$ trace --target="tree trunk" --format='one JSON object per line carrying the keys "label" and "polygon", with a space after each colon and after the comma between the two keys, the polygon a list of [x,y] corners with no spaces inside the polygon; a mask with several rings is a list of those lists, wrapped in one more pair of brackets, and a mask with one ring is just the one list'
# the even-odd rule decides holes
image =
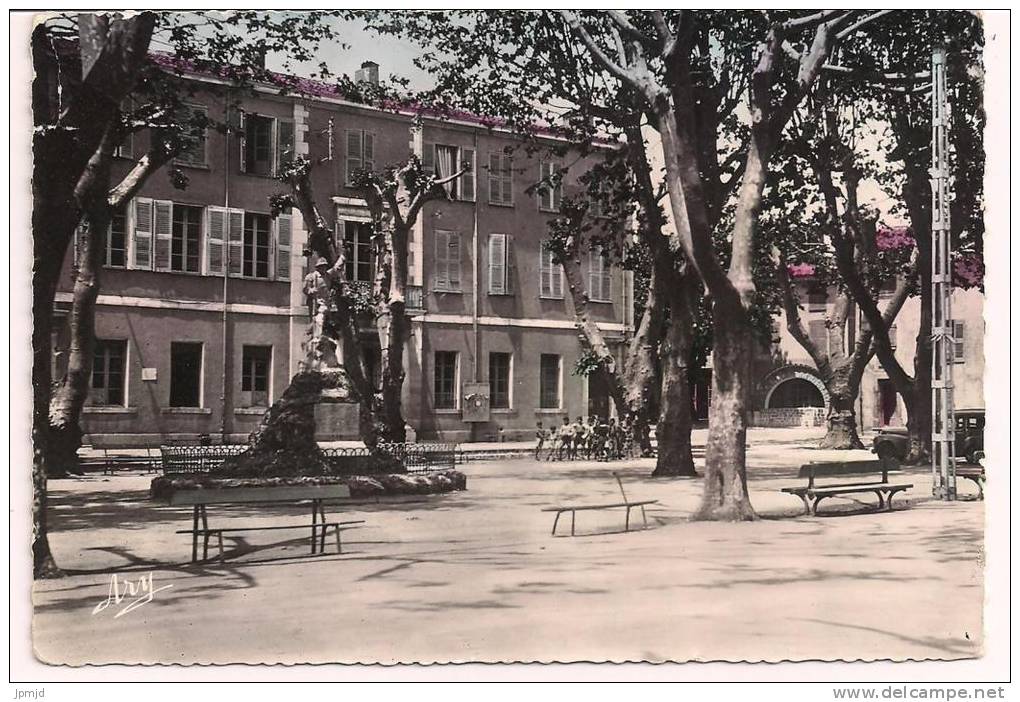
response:
{"label": "tree trunk", "polygon": [[826,433],[819,445],[820,449],[863,449],[864,445],[858,434],[856,412],[854,407],[859,391],[859,381],[855,385],[849,376],[848,369],[839,369],[824,381],[829,394],[829,410],[827,418]]}
{"label": "tree trunk", "polygon": [[697,477],[691,447],[692,411],[688,368],[691,351],[693,330],[692,291],[683,289],[693,286],[693,273],[688,272],[669,290],[670,308],[670,321],[662,352],[662,385],[660,414],[656,432],[658,451],[653,477],[668,476]]}
{"label": "tree trunk", "polygon": [[712,401],[709,408],[709,433],[706,448],[705,485],[702,503],[691,519],[697,520],[738,521],[756,520],[757,516],[750,502],[746,482],[746,405],[750,388],[751,348],[749,341],[752,331],[742,308],[726,309],[716,301],[713,310],[714,347],[713,354]]}
{"label": "tree trunk", "polygon": [[73,471],[78,465],[77,451],[80,447],[83,434],[80,421],[82,410],[88,397],[95,344],[95,307],[100,288],[101,259],[104,254],[105,234],[110,219],[105,205],[94,209],[87,219],[78,243],[78,265],[74,282],[72,306],[69,323],[70,340],[66,374],[51,400],[49,416],[50,427],[49,442],[49,458],[59,469]]}
{"label": "tree trunk", "polygon": [[624,381],[625,402],[628,415],[631,419],[632,436],[635,443],[640,448],[642,456],[651,456],[650,428],[652,420],[661,409],[661,385],[658,352],[665,320],[665,298],[662,274],[657,270],[661,267],[655,264],[651,271],[643,313],[637,330],[629,346]]}
{"label": "tree trunk", "polygon": [[932,321],[933,317],[931,279],[931,253],[929,244],[918,242],[918,269],[920,273],[920,320],[914,359],[913,406],[908,416],[909,451],[903,463],[913,465],[921,465],[931,462],[932,404],[931,390],[932,360]]}

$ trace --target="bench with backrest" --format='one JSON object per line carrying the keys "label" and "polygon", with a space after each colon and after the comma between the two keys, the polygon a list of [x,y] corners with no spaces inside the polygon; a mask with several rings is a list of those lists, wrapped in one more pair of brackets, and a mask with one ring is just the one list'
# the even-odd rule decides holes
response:
{"label": "bench with backrest", "polygon": [[[801,466],[798,477],[807,479],[807,484],[803,486],[783,488],[783,492],[798,496],[803,500],[808,514],[816,515],[819,502],[823,499],[841,495],[872,492],[880,498],[878,508],[892,511],[891,501],[893,496],[914,486],[911,483],[889,483],[889,472],[898,470],[896,459],[886,458],[877,460],[809,463]],[[854,482],[846,482],[818,484],[817,479],[850,479]]]}
{"label": "bench with backrest", "polygon": [[958,463],[955,472],[957,478],[963,478],[968,479],[975,483],[978,489],[978,500],[984,500],[985,469],[984,466],[977,464]]}

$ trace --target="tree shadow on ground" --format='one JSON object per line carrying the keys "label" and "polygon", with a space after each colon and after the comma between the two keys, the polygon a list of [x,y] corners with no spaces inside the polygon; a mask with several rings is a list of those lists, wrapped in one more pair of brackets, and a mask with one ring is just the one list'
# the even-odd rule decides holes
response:
{"label": "tree shadow on ground", "polygon": [[882,635],[917,646],[921,646],[962,658],[975,657],[978,653],[978,646],[976,641],[957,637],[938,638],[932,637],[911,637],[892,631],[856,624],[851,624],[812,618],[793,618],[797,621],[809,622],[844,630],[849,629]]}

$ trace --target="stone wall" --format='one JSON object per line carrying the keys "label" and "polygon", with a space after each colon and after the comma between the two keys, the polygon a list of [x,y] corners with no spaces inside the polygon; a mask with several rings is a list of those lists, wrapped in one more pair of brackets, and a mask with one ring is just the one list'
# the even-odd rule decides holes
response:
{"label": "stone wall", "polygon": [[763,410],[757,410],[752,413],[751,425],[766,427],[804,427],[823,426],[825,422],[825,409],[820,407],[805,407],[801,408],[775,408]]}

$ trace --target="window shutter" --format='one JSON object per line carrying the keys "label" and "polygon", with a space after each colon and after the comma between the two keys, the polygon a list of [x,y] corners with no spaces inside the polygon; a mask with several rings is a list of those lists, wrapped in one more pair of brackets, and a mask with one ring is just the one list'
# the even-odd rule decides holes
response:
{"label": "window shutter", "polygon": [[283,165],[295,159],[295,126],[293,121],[287,120],[278,120],[277,152],[276,169],[279,172]]}
{"label": "window shutter", "polygon": [[136,198],[134,202],[134,249],[133,268],[152,270],[152,235],[153,229],[152,200],[147,198]]}
{"label": "window shutter", "polygon": [[552,271],[551,267],[548,263],[549,255],[544,249],[544,245],[540,245],[540,296],[547,297],[552,295]]}
{"label": "window shutter", "polygon": [[219,207],[207,207],[207,252],[206,275],[222,275],[224,268],[224,249],[226,237],[227,221],[227,210]]}
{"label": "window shutter", "polygon": [[276,280],[286,281],[290,279],[290,263],[292,232],[292,216],[289,214],[279,214],[276,219],[277,234],[276,239],[277,244],[276,251]]}
{"label": "window shutter", "polygon": [[488,178],[489,184],[489,203],[500,203],[502,191],[501,187],[500,164],[500,153],[489,153],[489,174]]}
{"label": "window shutter", "polygon": [[244,210],[229,210],[228,215],[228,271],[229,275],[237,277],[241,276],[243,271],[243,244]]}
{"label": "window shutter", "polygon": [[154,232],[155,236],[154,247],[154,269],[158,271],[170,271],[170,265],[172,238],[172,203],[168,201],[158,201],[154,203],[154,221],[155,225]]}
{"label": "window shutter", "polygon": [[564,294],[563,287],[563,273],[562,268],[560,265],[553,263],[551,268],[552,292],[553,297],[562,298]]}
{"label": "window shutter", "polygon": [[515,258],[514,238],[511,234],[505,237],[506,243],[506,294],[510,295],[515,293],[516,268]]}
{"label": "window shutter", "polygon": [[239,151],[240,157],[240,172],[247,172],[247,161],[246,114],[244,110],[238,109],[238,119]]}
{"label": "window shutter", "polygon": [[506,237],[502,234],[490,234],[488,243],[489,263],[489,294],[496,295],[506,294]]}
{"label": "window shutter", "polygon": [[433,287],[437,290],[444,290],[449,288],[448,260],[449,242],[448,232],[443,231],[435,231],[435,269]]}
{"label": "window shutter", "polygon": [[363,147],[362,154],[363,168],[368,171],[374,171],[374,133],[365,132],[363,135]]}
{"label": "window shutter", "polygon": [[427,142],[423,144],[422,165],[424,171],[429,174],[435,174],[435,144]]}
{"label": "window shutter", "polygon": [[347,183],[351,183],[355,172],[362,169],[362,132],[359,130],[346,130],[346,177]]}
{"label": "window shutter", "polygon": [[553,210],[559,212],[562,198],[562,181],[557,175],[556,181],[552,189],[551,196]]}
{"label": "window shutter", "polygon": [[461,161],[467,164],[468,171],[460,177],[460,186],[459,191],[461,200],[474,202],[475,198],[475,150],[466,148],[461,150]]}
{"label": "window shutter", "polygon": [[447,261],[447,271],[450,288],[454,290],[459,290],[461,286],[460,255],[460,235],[456,232],[448,232]]}
{"label": "window shutter", "polygon": [[600,268],[602,300],[612,301],[612,268],[610,264],[604,257],[600,255]]}

